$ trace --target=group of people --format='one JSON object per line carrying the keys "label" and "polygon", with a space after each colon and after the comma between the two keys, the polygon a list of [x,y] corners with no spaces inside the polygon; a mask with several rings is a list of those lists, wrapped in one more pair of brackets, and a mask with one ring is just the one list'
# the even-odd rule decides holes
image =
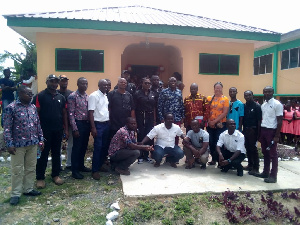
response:
{"label": "group of people", "polygon": [[[88,80],[81,76],[77,81],[77,90],[73,92],[68,89],[68,77],[64,75],[57,76],[51,73],[46,79],[46,89],[33,96],[32,90],[27,86],[22,85],[18,89],[18,99],[5,107],[3,112],[4,124],[4,137],[8,150],[11,155],[12,175],[12,190],[10,203],[14,205],[18,204],[21,194],[35,196],[42,193],[34,189],[34,176],[37,181],[36,188],[45,188],[45,174],[50,150],[52,155],[52,170],[51,174],[53,181],[56,185],[61,185],[65,182],[59,176],[61,169],[61,143],[63,139],[68,140],[67,159],[67,168],[72,169],[72,177],[76,179],[83,179],[83,172],[91,172],[92,178],[96,180],[100,179],[100,171],[105,171],[105,163],[109,158],[111,168],[122,175],[130,175],[129,166],[137,160],[141,163],[154,160],[154,167],[160,167],[163,157],[175,169],[180,159],[186,156],[186,169],[193,169],[198,162],[201,169],[205,169],[207,165],[218,165],[222,172],[226,172],[230,169],[235,168],[238,176],[243,176],[243,170],[249,170],[249,174],[263,178],[265,182],[272,183],[277,182],[277,172],[278,168],[276,147],[279,140],[283,114],[282,104],[277,100],[273,98],[274,91],[272,87],[268,86],[263,89],[265,103],[261,106],[253,100],[253,92],[249,90],[244,92],[245,104],[236,98],[237,90],[234,86],[229,89],[230,101],[223,93],[223,83],[217,82],[214,86],[214,95],[206,97],[198,92],[198,85],[194,82],[190,87],[190,95],[183,99],[179,86],[184,87],[175,77],[170,77],[168,81],[168,87],[164,89],[160,86],[160,80],[158,75],[144,78],[140,89],[130,82],[130,75],[129,71],[123,71],[114,90],[110,91],[112,83],[107,79],[101,79],[98,83],[98,89],[88,96],[86,92],[88,85]],[[91,169],[83,165],[90,134],[94,137],[94,149]],[[261,144],[265,160],[263,172],[259,174],[259,162],[256,144],[258,138]],[[247,153],[248,159],[248,166],[244,168],[241,164]],[[183,150],[179,145],[179,138],[182,138]],[[37,160],[37,148],[42,150]],[[186,129],[186,136],[181,128],[182,124]],[[212,157],[212,161],[208,162],[209,153]]]}

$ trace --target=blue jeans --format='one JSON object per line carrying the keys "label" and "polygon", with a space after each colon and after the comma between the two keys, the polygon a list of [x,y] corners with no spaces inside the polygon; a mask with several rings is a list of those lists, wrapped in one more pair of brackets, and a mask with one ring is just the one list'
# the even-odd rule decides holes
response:
{"label": "blue jeans", "polygon": [[2,111],[1,124],[2,128],[3,126],[3,120],[5,112],[5,108],[11,103],[15,100],[11,100],[3,99],[2,102]]}
{"label": "blue jeans", "polygon": [[109,131],[110,131],[109,127],[109,123],[108,121],[106,122],[95,122],[95,126],[97,131],[97,135],[95,139],[94,137],[94,147],[92,163],[92,172],[98,172],[103,164],[108,154],[109,140]]}
{"label": "blue jeans", "polygon": [[163,148],[157,145],[154,146],[154,150],[152,153],[152,158],[157,162],[155,163],[159,163],[161,162],[163,157],[167,154],[167,161],[171,163],[175,163],[179,161],[180,159],[184,157],[184,153],[181,148],[177,145],[174,146],[174,148],[168,147]]}

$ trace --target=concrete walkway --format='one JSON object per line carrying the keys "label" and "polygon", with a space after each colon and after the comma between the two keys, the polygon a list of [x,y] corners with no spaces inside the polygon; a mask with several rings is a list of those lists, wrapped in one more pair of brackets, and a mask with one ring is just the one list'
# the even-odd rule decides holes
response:
{"label": "concrete walkway", "polygon": [[[213,166],[207,166],[207,170],[201,170],[199,165],[192,169],[185,169],[184,162],[185,158],[183,158],[177,168],[173,168],[167,163],[164,164],[157,168],[154,168],[152,164],[145,162],[141,164],[134,163],[130,168],[131,174],[130,176],[121,176],[123,187],[124,195],[130,197],[166,195],[190,193],[219,192],[223,192],[229,189],[232,191],[250,191],[296,189],[300,188],[300,161],[280,161],[279,164],[278,182],[274,184],[268,184],[263,181],[263,179],[248,175],[247,171],[244,171],[244,176],[240,177],[236,176],[236,171],[231,170],[226,173],[221,173],[219,169]],[[263,166],[263,162],[261,162],[261,169]],[[242,165],[246,165],[245,161]]]}

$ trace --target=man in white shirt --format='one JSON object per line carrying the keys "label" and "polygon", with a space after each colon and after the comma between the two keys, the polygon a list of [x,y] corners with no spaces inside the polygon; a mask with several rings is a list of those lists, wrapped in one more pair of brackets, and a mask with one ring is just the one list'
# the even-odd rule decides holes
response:
{"label": "man in white shirt", "polygon": [[221,167],[221,172],[226,172],[232,167],[236,168],[237,170],[237,176],[243,176],[243,167],[241,164],[245,157],[246,151],[244,145],[245,141],[244,136],[239,130],[236,130],[236,124],[234,120],[230,119],[226,121],[226,125],[228,130],[227,130],[220,134],[216,149],[219,155],[219,163]]}
{"label": "man in white shirt", "polygon": [[196,119],[195,119],[191,121],[190,125],[192,130],[189,130],[185,138],[183,143],[184,145],[183,150],[186,156],[187,164],[186,169],[190,169],[195,167],[195,158],[199,160],[200,158],[201,169],[206,169],[206,164],[208,161],[209,152],[208,148],[209,144],[209,136],[208,132],[200,128],[200,124],[198,120]]}
{"label": "man in white shirt", "polygon": [[[264,178],[265,183],[276,183],[277,181],[278,165],[277,144],[279,141],[283,115],[283,107],[281,103],[277,100],[273,98],[274,90],[272,86],[268,86],[263,89],[264,98],[265,100],[261,107],[262,113],[262,119],[260,136],[259,140],[261,143],[262,152],[264,156],[264,168],[262,173],[257,173],[253,175],[257,177]],[[272,163],[272,168],[270,173],[270,163]]]}
{"label": "man in white shirt", "polygon": [[88,105],[89,117],[91,129],[92,136],[94,137],[94,147],[92,165],[92,175],[93,179],[98,180],[100,179],[100,174],[99,172],[101,167],[105,161],[106,157],[108,153],[109,141],[109,119],[108,100],[106,95],[107,91],[107,87],[108,83],[105,79],[101,79],[98,83],[99,89],[90,95],[88,101]]}
{"label": "man in white shirt", "polygon": [[152,157],[156,162],[153,167],[159,167],[163,157],[167,154],[167,160],[173,168],[177,168],[176,162],[183,158],[184,154],[181,148],[177,145],[175,145],[175,138],[178,136],[184,139],[185,136],[179,126],[173,123],[175,119],[171,113],[167,113],[164,117],[164,122],[154,127],[141,142],[142,145],[156,137],[156,142],[154,147],[154,151],[152,153]]}

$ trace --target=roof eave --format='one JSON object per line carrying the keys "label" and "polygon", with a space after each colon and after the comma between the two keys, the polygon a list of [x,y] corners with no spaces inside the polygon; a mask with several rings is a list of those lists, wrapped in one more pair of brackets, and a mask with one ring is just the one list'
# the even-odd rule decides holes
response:
{"label": "roof eave", "polygon": [[7,25],[11,27],[13,26],[18,27],[32,27],[55,28],[83,29],[103,30],[116,31],[138,32],[149,33],[158,33],[175,34],[197,36],[217,37],[222,38],[227,38],[240,39],[260,41],[280,42],[281,34],[277,33],[273,34],[269,33],[263,33],[243,31],[239,31],[219,29],[179,26],[169,25],[143,24],[135,23],[115,22],[107,21],[83,20],[76,19],[70,20],[71,19],[47,18],[29,18],[10,16],[4,16],[7,20]]}

